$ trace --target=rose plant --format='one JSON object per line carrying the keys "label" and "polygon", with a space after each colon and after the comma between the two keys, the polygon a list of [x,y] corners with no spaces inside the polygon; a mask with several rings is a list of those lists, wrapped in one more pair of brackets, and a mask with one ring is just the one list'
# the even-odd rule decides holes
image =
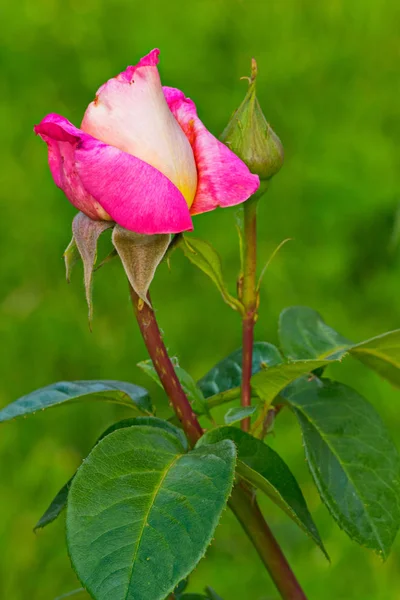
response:
{"label": "rose plant", "polygon": [[[111,425],[97,441],[75,475],[63,486],[35,527],[44,528],[66,510],[67,545],[73,567],[84,588],[76,591],[98,600],[218,599],[211,587],[196,595],[186,591],[188,579],[210,544],[225,506],[229,506],[253,543],[283,599],[297,600],[307,598],[257,504],[258,492],[267,496],[328,556],[296,478],[279,455],[268,444],[268,434],[282,410],[291,410],[298,420],[312,480],[335,521],[355,541],[387,557],[400,523],[399,481],[400,467],[399,454],[377,412],[356,390],[324,376],[325,369],[352,356],[400,388],[400,329],[356,344],[327,325],[316,311],[306,307],[286,307],[279,319],[280,349],[266,341],[254,342],[254,327],[258,318],[260,278],[256,278],[256,233],[258,201],[284,162],[281,142],[265,119],[256,96],[257,65],[253,60],[248,92],[218,141],[199,120],[194,103],[176,88],[162,87],[157,67],[159,52],[155,50],[102,86],[86,111],[80,129],[58,114],[48,114],[34,129],[47,144],[49,165],[55,183],[79,211],[72,224],[73,238],[65,253],[67,277],[76,261],[82,259],[90,320],[92,313],[91,285],[97,257],[98,237],[111,228],[114,249],[106,260],[118,255],[128,278],[133,309],[151,359],[138,365],[163,388],[174,412],[168,420],[157,419],[148,391],[134,383],[103,379],[54,383],[19,399],[0,411],[0,423],[70,402],[90,400],[115,402],[131,409],[134,416]],[[240,314],[244,345],[217,363],[197,382],[167,353],[148,293],[157,265],[177,247],[214,282],[226,303]],[[241,255],[236,297],[228,291],[218,254],[208,242],[183,233],[193,229],[193,216],[216,208],[236,206]]]}

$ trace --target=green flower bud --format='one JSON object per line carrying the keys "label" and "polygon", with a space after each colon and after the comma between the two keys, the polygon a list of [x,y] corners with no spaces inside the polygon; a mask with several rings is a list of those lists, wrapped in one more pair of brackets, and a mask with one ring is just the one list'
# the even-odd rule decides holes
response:
{"label": "green flower bud", "polygon": [[266,120],[256,96],[257,62],[252,58],[252,72],[247,93],[242,103],[232,116],[221,137],[221,141],[227,145],[237,156],[243,160],[253,174],[258,174],[261,180],[268,180],[280,170],[284,159],[284,150],[281,142]]}

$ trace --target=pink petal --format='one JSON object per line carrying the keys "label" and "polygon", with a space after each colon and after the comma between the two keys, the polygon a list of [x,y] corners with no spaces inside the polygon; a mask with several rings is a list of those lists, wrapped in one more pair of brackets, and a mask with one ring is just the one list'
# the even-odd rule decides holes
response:
{"label": "pink petal", "polygon": [[45,140],[49,148],[49,164],[55,182],[65,193],[72,204],[92,219],[112,219],[124,228],[143,234],[176,233],[192,229],[192,223],[186,202],[181,193],[170,180],[152,166],[116,148],[103,143],[75,127],[66,119],[58,115],[50,114],[35,128],[35,132]]}
{"label": "pink petal", "polygon": [[185,133],[192,146],[198,171],[198,183],[197,192],[190,211],[192,215],[198,214],[212,210],[218,206],[227,207],[241,203],[248,199],[259,187],[259,177],[252,174],[242,160],[211,134],[197,116],[195,104],[178,89],[167,87],[163,87],[165,97],[170,109]]}
{"label": "pink petal", "polygon": [[80,140],[79,131],[74,126],[61,116],[54,114],[49,114],[44,118],[40,124],[34,127],[34,131],[47,143],[48,149],[48,160],[51,173],[57,186],[63,190],[67,197],[74,206],[93,220],[111,220],[111,218],[98,202],[92,197],[84,187],[77,173],[75,165],[75,150]]}
{"label": "pink petal", "polygon": [[126,70],[104,84],[98,91],[94,100],[87,109],[82,122],[82,130],[105,143],[118,148],[150,164],[171,180],[184,196],[189,207],[192,203],[197,189],[197,172],[192,148],[181,128],[169,109],[164,96],[157,67],[159,51],[155,49],[135,66],[130,66]]}

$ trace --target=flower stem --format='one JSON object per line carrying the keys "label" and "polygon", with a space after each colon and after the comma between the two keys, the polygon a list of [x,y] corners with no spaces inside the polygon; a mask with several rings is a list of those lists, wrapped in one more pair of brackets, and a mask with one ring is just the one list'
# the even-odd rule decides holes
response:
{"label": "flower stem", "polygon": [[148,351],[158,376],[173,406],[174,410],[182,425],[188,439],[193,446],[202,435],[203,431],[183,390],[172,363],[169,357],[158,326],[153,309],[141,300],[130,285],[130,292],[132,303],[139,327]]}
{"label": "flower stem", "polygon": [[268,571],[274,583],[284,600],[307,600],[277,541],[274,537],[263,516],[255,498],[253,499],[244,486],[239,484],[233,490],[229,503],[230,507],[241,524],[251,541]]}
{"label": "flower stem", "polygon": [[[258,506],[245,486],[240,484],[235,486],[229,504],[258,552],[284,600],[306,600],[279,546],[268,527]],[[167,394],[189,440],[193,446],[202,435],[203,431],[182,388],[166,349],[153,309],[141,300],[130,285],[130,294],[134,310],[145,344],[161,382]]]}
{"label": "flower stem", "polygon": [[[256,266],[256,222],[258,198],[253,197],[244,204],[243,211],[244,216],[243,231],[243,258],[241,288],[241,298],[244,308],[244,315],[242,321],[242,376],[241,403],[243,407],[251,406],[251,388],[250,381],[252,373],[252,365],[254,334],[254,327],[257,316]],[[250,418],[247,418],[242,421],[242,429],[249,432],[250,424]]]}

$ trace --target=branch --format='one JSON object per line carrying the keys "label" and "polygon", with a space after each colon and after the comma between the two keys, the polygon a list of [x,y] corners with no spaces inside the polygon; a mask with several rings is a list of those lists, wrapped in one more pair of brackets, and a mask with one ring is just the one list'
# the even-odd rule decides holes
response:
{"label": "branch", "polygon": [[148,351],[158,376],[173,406],[175,412],[191,444],[194,445],[202,435],[203,431],[195,414],[183,390],[167,351],[152,308],[141,300],[130,285],[130,292],[132,303],[139,327]]}

